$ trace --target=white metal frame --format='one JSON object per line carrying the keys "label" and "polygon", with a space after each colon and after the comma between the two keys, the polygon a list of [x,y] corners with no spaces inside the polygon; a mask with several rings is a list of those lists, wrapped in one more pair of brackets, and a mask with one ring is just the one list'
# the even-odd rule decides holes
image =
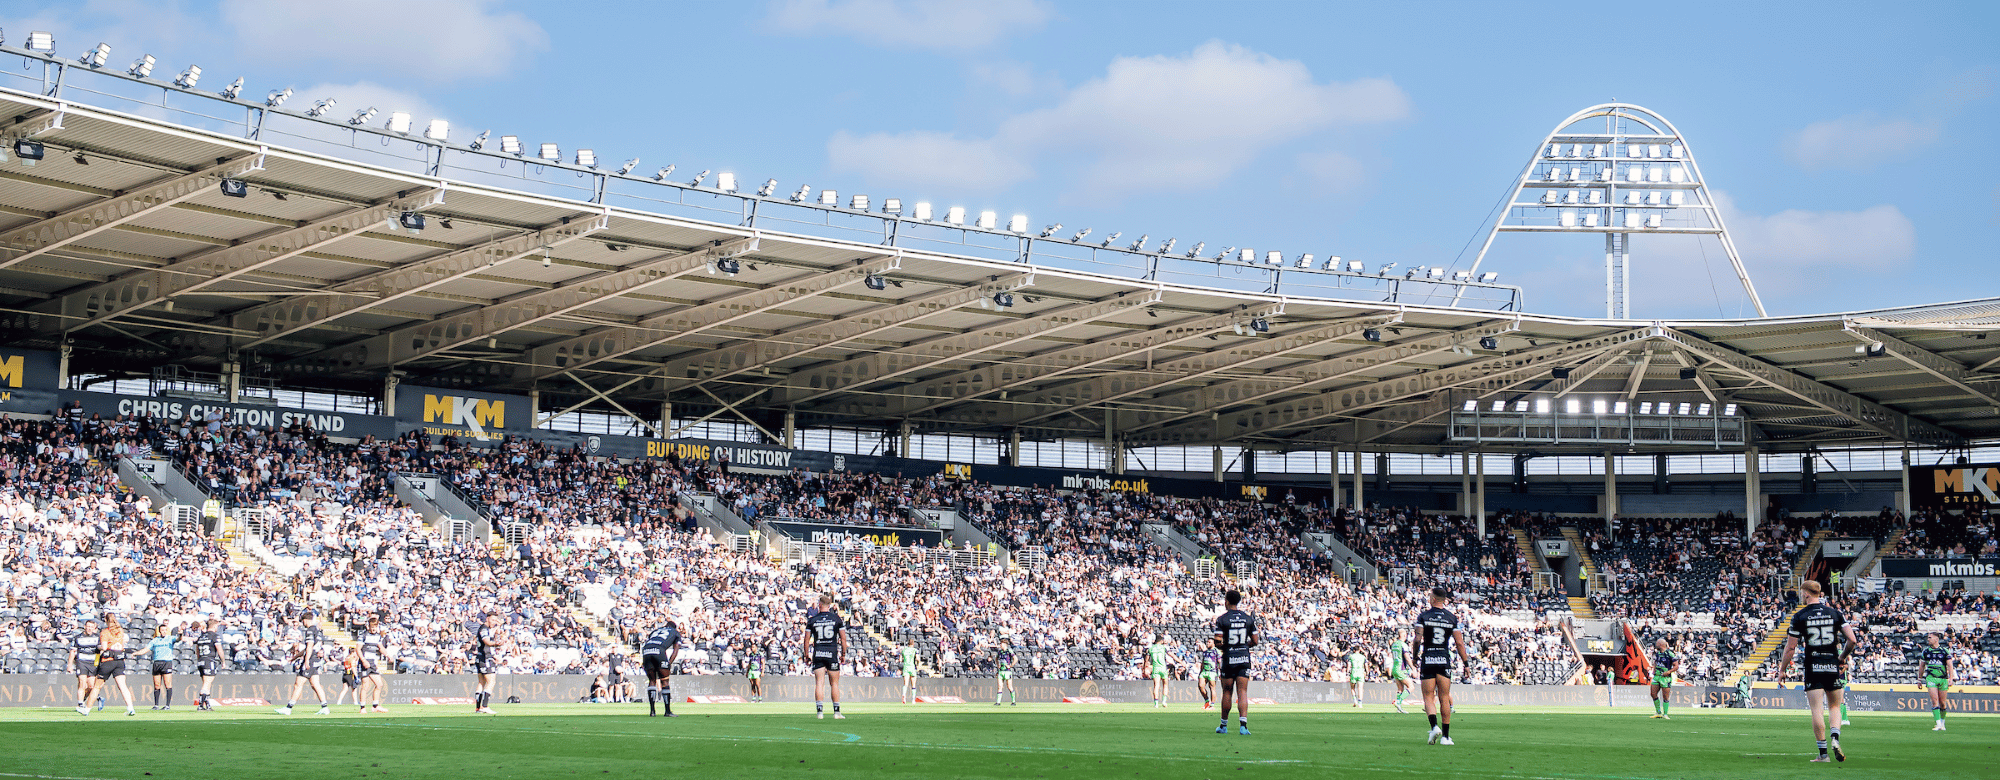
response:
{"label": "white metal frame", "polygon": [[[1630,240],[1632,235],[1649,233],[1715,235],[1759,317],[1767,315],[1685,137],[1658,112],[1628,103],[1605,103],[1585,109],[1560,122],[1540,143],[1519,178],[1500,217],[1496,219],[1470,269],[1474,276],[1500,233],[1602,233],[1606,243],[1606,318],[1630,319]],[[1592,119],[1603,119],[1602,131],[1577,126]]]}

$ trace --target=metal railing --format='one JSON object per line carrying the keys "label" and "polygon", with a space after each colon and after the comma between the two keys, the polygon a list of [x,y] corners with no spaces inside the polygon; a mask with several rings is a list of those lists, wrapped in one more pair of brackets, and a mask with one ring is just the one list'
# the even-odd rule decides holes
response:
{"label": "metal railing", "polygon": [[[648,173],[637,168],[637,157],[615,171],[599,168],[594,157],[531,154],[522,139],[493,139],[489,132],[452,144],[448,125],[417,132],[427,121],[388,110],[406,124],[399,132],[374,123],[374,113],[312,111],[319,96],[292,96],[289,89],[259,99],[199,89],[167,72],[142,77],[114,67],[91,68],[54,54],[0,44],[0,53],[19,58],[19,68],[0,68],[0,90],[56,102],[51,129],[61,127],[63,113],[85,104],[155,118],[219,137],[262,146],[275,145],[400,171],[586,203],[598,208],[619,207],[756,231],[780,232],[912,250],[1120,276],[1140,280],[1279,295],[1402,303],[1469,303],[1503,311],[1524,309],[1522,289],[1421,268],[1392,274],[1393,263],[1368,273],[1355,261],[1228,246],[1210,254],[1206,243],[1123,239],[1119,232],[1099,240],[1090,230],[1066,231],[1060,224],[1038,229],[1024,214],[1002,221],[998,214],[919,203],[850,193],[844,205],[834,190],[767,185],[740,192],[734,174],[692,176],[685,184],[670,177],[672,166]],[[107,150],[70,148],[57,140],[46,140],[50,150],[113,157]]]}
{"label": "metal railing", "polygon": [[168,526],[177,534],[201,533],[204,526],[200,507],[186,504],[173,503],[163,507],[161,514]]}
{"label": "metal railing", "polygon": [[1020,568],[1031,571],[1039,571],[1047,568],[1050,558],[1046,551],[1039,549],[1023,549],[1014,553],[1013,559]]}
{"label": "metal railing", "polygon": [[1197,579],[1215,579],[1221,577],[1221,570],[1216,560],[1208,557],[1201,557],[1193,560],[1190,564],[1190,574]]}

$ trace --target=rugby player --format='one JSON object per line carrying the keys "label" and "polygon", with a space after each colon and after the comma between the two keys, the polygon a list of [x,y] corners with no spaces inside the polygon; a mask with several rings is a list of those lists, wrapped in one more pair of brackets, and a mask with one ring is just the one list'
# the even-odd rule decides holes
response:
{"label": "rugby player", "polygon": [[1168,649],[1165,634],[1155,636],[1155,642],[1145,650],[1145,659],[1147,668],[1146,675],[1149,680],[1155,708],[1163,708],[1167,689],[1168,667]]}
{"label": "rugby player", "polygon": [[330,712],[323,688],[317,676],[318,650],[309,643],[303,642],[293,645],[291,666],[295,677],[294,685],[286,704],[274,711],[282,715],[290,715],[302,690],[309,687],[316,697],[320,705],[317,714],[326,715]]}
{"label": "rugby player", "polygon": [[1219,661],[1219,655],[1214,648],[1209,648],[1202,653],[1198,678],[1198,689],[1203,699],[1203,710],[1212,709],[1214,705],[1213,699],[1216,694],[1217,672]]}
{"label": "rugby player", "polygon": [[379,670],[384,660],[382,654],[385,638],[377,618],[369,618],[360,640],[358,661],[356,672],[360,685],[355,702],[362,712],[368,711],[368,696],[372,693],[374,712],[381,713],[388,712],[382,705],[387,683]]}
{"label": "rugby player", "polygon": [[69,651],[69,660],[77,681],[77,712],[82,715],[87,715],[94,685],[94,673],[99,647],[101,626],[97,620],[89,618],[71,639]]}
{"label": "rugby player", "polygon": [[475,633],[473,651],[479,691],[475,695],[475,712],[486,714],[497,714],[490,706],[497,679],[499,660],[506,642],[500,631],[501,616],[497,613],[489,613],[484,622]]}
{"label": "rugby player", "polygon": [[210,619],[195,641],[197,673],[201,683],[196,705],[198,710],[213,710],[212,693],[213,682],[221,667],[220,639],[218,632],[222,622],[218,619]]}
{"label": "rugby player", "polygon": [[1348,680],[1350,688],[1350,695],[1353,707],[1358,708],[1363,706],[1362,699],[1366,664],[1367,660],[1361,649],[1360,644],[1351,646],[1346,659]]}
{"label": "rugby player", "polygon": [[1935,721],[1933,731],[1946,731],[1947,695],[1955,670],[1950,650],[1941,646],[1939,633],[1933,632],[1927,635],[1927,645],[1921,649],[1920,656],[1922,683],[1930,695]]}
{"label": "rugby player", "polygon": [[840,664],[847,648],[847,638],[844,622],[836,611],[834,599],[829,592],[820,596],[817,610],[805,619],[805,648],[814,677],[816,718],[825,719],[823,689],[831,694],[834,719],[845,719],[840,708],[839,685]]}
{"label": "rugby player", "polygon": [[[125,679],[127,634],[115,618],[109,618],[98,634],[96,662],[92,672],[92,685],[83,700],[90,701],[91,695],[101,692],[108,698],[108,683],[113,682],[127,705],[127,716],[137,715],[133,699]],[[88,714],[88,709],[79,709],[84,714]]]}
{"label": "rugby player", "polygon": [[[155,628],[155,634],[146,647],[146,651],[151,661],[151,667],[153,710],[161,710],[170,709],[173,694],[172,677],[176,651],[175,638],[163,623]],[[165,697],[165,707],[161,703],[163,689]]]}
{"label": "rugby player", "polygon": [[1468,669],[1471,665],[1463,632],[1459,628],[1459,619],[1444,607],[1451,601],[1451,593],[1441,587],[1432,589],[1430,599],[1431,608],[1416,616],[1416,660],[1425,709],[1431,725],[1427,740],[1429,744],[1454,745],[1449,733],[1453,706],[1451,694],[1451,658],[1453,649]]}
{"label": "rugby player", "polygon": [[1013,678],[1013,668],[1015,657],[1012,649],[1002,649],[997,660],[997,677],[995,706],[1000,706],[1000,700],[1003,694],[1012,695],[1011,705],[1018,706],[1018,694],[1015,688]]}
{"label": "rugby player", "polygon": [[1395,638],[1389,648],[1389,676],[1398,689],[1393,703],[1399,713],[1405,713],[1404,704],[1410,689],[1409,675],[1404,663],[1404,658],[1407,653],[1407,645],[1399,638]]}
{"label": "rugby player", "polygon": [[749,684],[752,702],[760,702],[764,699],[761,680],[763,665],[763,654],[761,651],[750,656],[746,661],[745,674]]}
{"label": "rugby player", "polygon": [[1828,719],[1844,698],[1838,682],[1848,658],[1859,643],[1841,611],[1821,602],[1822,586],[1816,581],[1808,580],[1799,585],[1798,594],[1805,605],[1793,616],[1779,661],[1778,678],[1781,685],[1796,650],[1803,646],[1802,672],[1819,754],[1812,762],[1827,762],[1830,748],[1835,761],[1845,761],[1839,741],[1839,726],[1836,720],[1829,729]]}
{"label": "rugby player", "polygon": [[671,669],[678,656],[678,648],[681,637],[676,624],[672,620],[668,620],[648,636],[642,647],[642,669],[647,678],[647,699],[650,717],[658,715],[655,709],[655,701],[663,705],[666,718],[678,717],[672,710]]}
{"label": "rugby player", "polygon": [[902,679],[902,702],[906,704],[914,703],[916,696],[916,678],[917,674],[916,661],[918,657],[918,651],[913,641],[906,644],[897,650],[897,654],[899,665],[899,675]]}
{"label": "rugby player", "polygon": [[1251,651],[1259,642],[1257,622],[1253,616],[1241,610],[1242,594],[1233,588],[1225,593],[1226,611],[1219,616],[1214,625],[1213,644],[1220,651],[1221,719],[1215,733],[1226,734],[1230,705],[1234,698],[1239,714],[1239,735],[1250,735],[1247,724],[1248,698],[1252,659]]}
{"label": "rugby player", "polygon": [[1680,661],[1679,656],[1672,651],[1670,644],[1666,638],[1662,637],[1656,640],[1654,651],[1651,657],[1652,670],[1649,685],[1649,692],[1655,711],[1649,718],[1670,719],[1670,699],[1672,687]]}

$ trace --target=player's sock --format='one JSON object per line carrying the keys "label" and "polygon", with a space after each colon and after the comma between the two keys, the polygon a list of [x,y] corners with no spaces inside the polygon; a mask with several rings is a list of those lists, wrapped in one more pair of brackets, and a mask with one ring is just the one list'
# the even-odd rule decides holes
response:
{"label": "player's sock", "polygon": [[816,700],[815,705],[815,709],[816,713],[823,713],[824,709],[824,705],[823,701]]}
{"label": "player's sock", "polygon": [[284,707],[289,710],[295,706],[295,701],[288,700]]}
{"label": "player's sock", "polygon": [[1018,703],[1018,691],[1009,691],[1010,702],[1016,704]]}
{"label": "player's sock", "polygon": [[1841,719],[1844,721],[1848,720],[1849,710],[1848,706],[1844,703],[1840,706],[1841,712]]}
{"label": "player's sock", "polygon": [[671,685],[661,687],[660,696],[664,712],[668,715],[672,714],[671,706],[672,700]]}
{"label": "player's sock", "polygon": [[1450,723],[1445,723],[1441,725],[1441,737],[1449,739],[1450,734]]}
{"label": "player's sock", "polygon": [[840,702],[836,701],[833,704],[833,712],[837,714],[841,712],[840,706]]}
{"label": "player's sock", "polygon": [[1939,722],[1943,722],[1945,718],[1944,711],[1942,708],[1933,708],[1934,718]]}
{"label": "player's sock", "polygon": [[646,688],[646,695],[649,708],[649,715],[656,714],[657,689],[650,686]]}
{"label": "player's sock", "polygon": [[1439,721],[1437,715],[1432,714],[1427,716],[1431,727],[1436,729],[1439,725]]}
{"label": "player's sock", "polygon": [[1670,711],[1671,701],[1665,698],[1661,698],[1661,715],[1670,715]]}
{"label": "player's sock", "polygon": [[157,709],[160,704],[161,690],[155,687],[152,691],[152,706]]}
{"label": "player's sock", "polygon": [[1825,758],[1828,754],[1828,740],[1817,740],[1818,754],[1821,758]]}
{"label": "player's sock", "polygon": [[1837,728],[1829,730],[1829,737],[1831,741],[1837,743],[1840,737],[1840,734]]}
{"label": "player's sock", "polygon": [[171,687],[165,688],[165,705],[170,707],[172,702],[174,689]]}

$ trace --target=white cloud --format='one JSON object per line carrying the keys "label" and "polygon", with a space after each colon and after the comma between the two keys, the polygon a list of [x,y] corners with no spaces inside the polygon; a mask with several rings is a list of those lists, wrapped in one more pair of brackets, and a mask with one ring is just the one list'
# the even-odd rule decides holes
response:
{"label": "white cloud", "polygon": [[882,46],[950,51],[986,48],[1012,34],[1040,28],[1053,15],[1049,6],[1040,0],[984,0],[976,3],[959,0],[775,0],[770,6],[768,19],[778,30],[803,35],[845,35]]}
{"label": "white cloud", "polygon": [[960,139],[949,134],[920,131],[897,134],[871,134],[858,136],[842,131],[828,141],[828,154],[834,171],[859,173],[873,180],[920,187],[987,191],[999,189],[1027,178],[1030,172],[1026,165],[1002,151],[990,139]]}
{"label": "white cloud", "polygon": [[1338,152],[1301,153],[1297,158],[1298,168],[1306,175],[1312,194],[1317,195],[1341,194],[1356,190],[1366,181],[1367,173],[1361,162],[1346,154]]}
{"label": "white cloud", "polygon": [[[873,170],[886,184],[912,181],[880,173],[875,161],[849,157],[859,151],[921,140],[943,150],[945,137],[960,151],[977,150],[981,165],[924,173],[923,182],[966,189],[987,189],[1028,177],[1036,162],[1059,156],[1077,160],[1071,194],[1112,199],[1140,192],[1187,191],[1211,187],[1277,145],[1335,127],[1379,124],[1408,116],[1410,100],[1391,80],[1375,78],[1319,83],[1298,60],[1282,60],[1237,46],[1211,42],[1181,56],[1118,57],[1103,75],[1065,92],[1053,105],[1008,117],[988,139],[959,139],[933,134],[840,135],[828,146],[834,169]],[[1318,160],[1321,173],[1352,187],[1356,166],[1327,156]]]}
{"label": "white cloud", "polygon": [[1863,171],[1902,157],[1937,140],[1942,133],[1942,122],[1937,120],[1887,119],[1868,112],[1835,119],[1812,123],[1786,140],[1785,151],[1793,162],[1805,170],[1816,171],[1833,169]]}
{"label": "white cloud", "polygon": [[1915,224],[1894,205],[1880,204],[1858,211],[1824,211],[1788,210],[1766,216],[1737,211],[1725,197],[1717,199],[1724,205],[1724,217],[1741,256],[1764,267],[1776,266],[1786,276],[1841,269],[1880,271],[1893,269],[1913,259],[1916,253]]}
{"label": "white cloud", "polygon": [[248,56],[291,64],[364,63],[375,69],[392,66],[399,75],[430,82],[449,82],[505,71],[548,44],[547,33],[524,14],[497,11],[495,0],[347,0],[335,3],[311,0],[222,0],[220,12]]}
{"label": "white cloud", "polygon": [[1042,94],[1050,94],[1060,91],[1062,87],[1061,80],[1053,74],[1037,73],[1025,64],[1017,62],[980,63],[972,67],[970,74],[976,85],[998,92],[1009,97],[1019,98]]}

